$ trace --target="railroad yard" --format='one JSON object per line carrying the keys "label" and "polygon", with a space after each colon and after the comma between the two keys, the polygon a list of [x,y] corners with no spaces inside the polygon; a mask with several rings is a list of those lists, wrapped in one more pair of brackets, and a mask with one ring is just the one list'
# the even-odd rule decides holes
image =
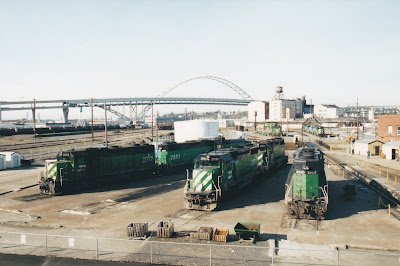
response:
{"label": "railroad yard", "polygon": [[[114,240],[111,245],[116,250],[102,253],[99,259],[146,261],[148,254],[131,255],[130,251],[140,246],[144,247],[148,241],[155,241],[152,246],[158,246],[158,254],[164,254],[162,260],[157,261],[156,253],[152,258],[152,262],[175,264],[207,264],[208,245],[203,251],[203,246],[194,246],[188,244],[210,244],[210,241],[194,240],[189,234],[195,232],[202,226],[229,229],[230,241],[219,252],[215,247],[213,253],[214,263],[218,264],[241,263],[261,265],[275,257],[275,262],[307,264],[336,264],[338,251],[350,251],[355,253],[341,253],[340,264],[365,265],[375,265],[385,262],[389,265],[398,265],[400,249],[400,221],[393,212],[389,217],[386,201],[370,188],[357,181],[344,178],[341,172],[334,166],[324,167],[329,184],[329,202],[327,219],[321,221],[292,219],[287,215],[284,202],[285,184],[290,168],[291,151],[287,151],[289,155],[289,164],[283,168],[279,169],[242,191],[234,198],[224,201],[218,209],[211,212],[184,209],[183,190],[186,180],[186,171],[163,176],[149,175],[129,184],[109,186],[68,195],[56,196],[40,195],[37,184],[39,172],[43,167],[43,161],[37,160],[30,166],[0,171],[0,252],[15,252],[20,254],[43,255],[43,248],[23,248],[7,245],[7,237],[10,233],[52,235],[71,238],[88,237]],[[126,226],[132,223],[148,223],[150,231],[155,232],[160,221],[169,221],[174,223],[175,237],[168,239],[159,238],[153,234],[144,241],[127,240]],[[261,234],[257,243],[237,241],[233,230],[237,222],[255,222],[261,224]],[[150,130],[116,132],[110,135],[110,143],[120,145],[135,143],[150,139]],[[50,137],[36,141],[59,147],[72,144],[81,145],[91,142],[90,135]],[[347,163],[356,163],[362,169],[371,173],[377,173],[374,167],[379,166],[379,159],[369,164],[360,163],[360,159],[348,158]],[[68,251],[61,256],[93,259],[93,253]],[[352,199],[345,199],[344,194],[344,187],[349,184],[356,185],[356,196]],[[342,151],[324,151],[328,154],[345,160],[349,155]],[[273,255],[264,251],[256,252],[253,247],[268,248],[275,247],[278,251]],[[35,153],[37,147],[26,147],[26,154]],[[8,145],[13,141],[11,137],[3,140],[2,145]],[[18,136],[27,140],[18,139],[18,142],[31,142],[30,137]],[[102,135],[96,132],[97,142],[102,143]],[[85,243],[83,250],[92,249],[92,244]],[[205,260],[194,259],[204,253]],[[294,137],[286,137],[285,142],[291,142]],[[313,137],[309,135],[305,141],[313,141]],[[397,172],[398,168],[391,169],[387,171]],[[381,253],[389,255],[375,255],[371,253]],[[169,130],[162,133],[168,137]],[[116,244],[118,239],[125,242]],[[240,250],[231,246],[241,246]],[[164,247],[160,242],[167,242]],[[225,258],[227,252],[232,254]],[[189,245],[178,245],[183,242]],[[354,252],[368,252],[359,254]],[[236,251],[236,257],[232,255]]]}

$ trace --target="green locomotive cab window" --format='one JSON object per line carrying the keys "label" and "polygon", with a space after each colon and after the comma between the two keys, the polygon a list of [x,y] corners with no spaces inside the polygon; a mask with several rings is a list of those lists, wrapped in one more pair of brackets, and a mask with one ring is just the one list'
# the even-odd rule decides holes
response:
{"label": "green locomotive cab window", "polygon": [[202,161],[201,164],[201,166],[219,166],[219,161]]}

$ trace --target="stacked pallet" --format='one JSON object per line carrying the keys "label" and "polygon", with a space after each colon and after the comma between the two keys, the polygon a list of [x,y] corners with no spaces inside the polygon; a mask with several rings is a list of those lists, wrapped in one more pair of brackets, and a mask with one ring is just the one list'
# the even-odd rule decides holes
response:
{"label": "stacked pallet", "polygon": [[147,236],[148,230],[148,223],[131,223],[131,224],[127,226],[126,231],[127,229],[127,237],[130,238],[144,238]]}
{"label": "stacked pallet", "polygon": [[170,238],[174,233],[174,224],[173,222],[169,222],[161,221],[158,226],[157,229],[157,237],[168,238]]}

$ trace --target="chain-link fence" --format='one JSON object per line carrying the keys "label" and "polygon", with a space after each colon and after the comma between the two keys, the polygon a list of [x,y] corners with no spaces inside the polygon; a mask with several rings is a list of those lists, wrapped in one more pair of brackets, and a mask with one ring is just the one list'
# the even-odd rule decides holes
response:
{"label": "chain-link fence", "polygon": [[290,264],[307,265],[398,265],[400,261],[400,254],[390,253],[375,253],[333,249],[322,245],[320,250],[279,248],[275,247],[238,245],[198,243],[182,243],[165,241],[134,240],[54,235],[34,234],[0,231],[0,252],[23,255],[49,256],[112,261],[129,261],[178,265],[230,265],[234,264],[247,265],[286,265]]}

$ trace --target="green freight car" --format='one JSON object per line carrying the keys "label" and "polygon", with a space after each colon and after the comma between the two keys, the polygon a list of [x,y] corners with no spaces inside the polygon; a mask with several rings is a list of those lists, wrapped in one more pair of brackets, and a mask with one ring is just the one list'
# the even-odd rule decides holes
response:
{"label": "green freight car", "polygon": [[39,185],[41,193],[53,195],[71,192],[106,184],[115,184],[124,181],[128,181],[142,175],[153,173],[155,170],[154,145],[136,145],[132,147],[108,147],[90,148],[83,150],[76,150],[58,153],[56,160],[45,160],[45,170],[41,171]]}
{"label": "green freight car", "polygon": [[170,171],[179,170],[183,169],[190,168],[193,164],[194,159],[199,155],[203,153],[212,151],[217,149],[229,147],[234,147],[245,144],[245,139],[233,139],[229,140],[223,139],[217,140],[212,140],[190,141],[181,143],[171,142],[158,145],[157,160],[158,168],[161,173],[167,173]]}
{"label": "green freight car", "polygon": [[[269,170],[268,162],[275,163],[281,162],[281,166],[286,159],[283,153],[281,160],[277,156],[274,160],[270,160],[265,156],[271,156],[275,149],[277,152],[281,148],[269,149],[273,144],[269,142],[269,145],[249,144],[241,147],[221,149],[199,155],[195,160],[191,178],[188,176],[184,191],[184,199],[186,208],[190,209],[205,210],[211,211],[217,207],[222,198],[233,195],[251,183],[257,177]],[[275,143],[284,147],[284,141]]]}
{"label": "green freight car", "polygon": [[320,150],[312,148],[299,148],[294,154],[293,164],[287,179],[285,191],[285,202],[289,215],[296,218],[304,218],[308,219],[312,218],[319,219],[324,219],[328,206],[328,186],[324,168],[324,158],[323,154]]}

